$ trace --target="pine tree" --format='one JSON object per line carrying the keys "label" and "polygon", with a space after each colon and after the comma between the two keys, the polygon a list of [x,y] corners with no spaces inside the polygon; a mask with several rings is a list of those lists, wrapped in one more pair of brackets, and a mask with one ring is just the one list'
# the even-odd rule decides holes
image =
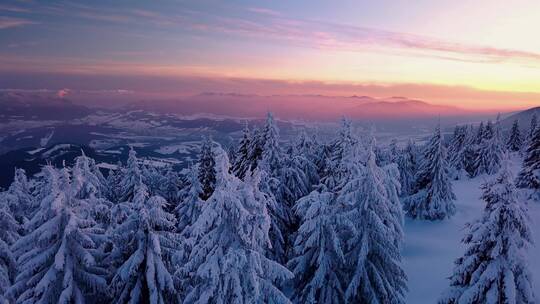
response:
{"label": "pine tree", "polygon": [[247,123],[246,124],[243,130],[242,137],[238,145],[232,167],[232,172],[242,180],[248,170],[250,170],[251,165],[250,154],[250,143],[251,141],[249,129]]}
{"label": "pine tree", "polygon": [[9,208],[9,212],[13,215],[19,226],[24,225],[30,216],[36,205],[35,200],[32,194],[31,188],[25,172],[23,169],[16,169],[15,172],[13,181],[6,192],[2,193],[4,203]]}
{"label": "pine tree", "polygon": [[129,154],[126,166],[122,172],[122,176],[118,186],[119,191],[120,189],[119,202],[127,202],[132,200],[136,192],[144,180],[139,164],[137,159],[135,150],[131,147]]}
{"label": "pine tree", "polygon": [[249,154],[250,170],[252,171],[256,169],[258,165],[258,163],[262,155],[263,148],[264,144],[264,135],[262,131],[258,128],[255,127],[253,130],[251,139],[249,145]]}
{"label": "pine tree", "polygon": [[18,257],[17,263],[20,267],[14,284],[7,293],[18,303],[84,303],[92,297],[106,297],[103,293],[106,289],[105,271],[97,265],[94,254],[100,230],[95,228],[95,223],[92,219],[81,217],[81,211],[90,208],[85,200],[79,200],[75,198],[71,190],[70,175],[66,167],[60,172],[49,166],[44,169],[48,171],[47,176],[52,179],[49,183],[52,187],[48,189],[49,195],[43,199],[37,212],[27,224],[29,233],[17,241],[13,246],[14,254]]}
{"label": "pine tree", "polygon": [[518,199],[508,165],[504,164],[499,176],[494,181],[486,183],[482,187],[483,193],[482,197],[486,203],[484,213],[480,219],[467,226],[469,230],[462,242],[468,246],[464,255],[455,262],[454,272],[450,278],[450,288],[439,302],[451,304],[458,303],[535,303],[530,273],[525,251],[531,244],[531,232],[525,204]]}
{"label": "pine tree", "polygon": [[223,150],[217,149],[216,156],[217,183],[214,193],[203,206],[201,213],[192,230],[192,236],[198,239],[194,244],[188,263],[182,267],[182,275],[189,279],[189,288],[184,303],[290,303],[276,285],[292,277],[291,273],[284,267],[264,256],[269,242],[270,218],[266,208],[265,195],[258,190],[259,177],[256,170],[253,176],[248,174],[243,182],[229,173],[229,162]]}
{"label": "pine tree", "polygon": [[172,167],[168,167],[164,176],[163,181],[160,187],[159,195],[163,197],[168,203],[168,210],[174,210],[179,203],[180,197],[180,192],[181,182],[179,177],[176,171],[174,171]]}
{"label": "pine tree", "polygon": [[175,219],[173,215],[165,211],[166,202],[161,196],[150,196],[148,190],[145,185],[141,185],[137,190],[131,203],[132,211],[126,221],[117,227],[114,234],[115,247],[109,258],[115,263],[119,264],[111,283],[114,294],[114,303],[144,303],[159,304],[177,302],[173,278],[172,260],[177,253],[180,247],[178,235],[174,233]]}
{"label": "pine tree", "polygon": [[199,172],[198,175],[200,183],[202,188],[201,199],[206,200],[211,196],[214,190],[216,181],[216,175],[214,155],[212,144],[211,140],[207,137],[202,144],[199,156],[198,168]]}
{"label": "pine tree", "polygon": [[467,147],[467,145],[473,144],[469,139],[467,126],[456,126],[455,128],[453,137],[449,145],[448,152],[448,159],[449,169],[451,177],[457,180],[462,178],[466,166],[465,161],[465,150]]}
{"label": "pine tree", "polygon": [[452,186],[449,180],[445,151],[442,141],[440,127],[437,127],[425,150],[423,159],[420,166],[416,179],[416,185],[414,194],[405,199],[404,204],[404,208],[408,216],[416,219],[441,220],[454,215],[455,211],[455,206],[453,202],[456,198],[452,190]]}
{"label": "pine tree", "polygon": [[477,170],[476,166],[476,162],[478,151],[476,142],[476,138],[473,134],[474,128],[471,124],[468,129],[467,134],[467,139],[462,154],[463,168],[469,177],[474,177]]}
{"label": "pine tree", "polygon": [[350,303],[404,303],[404,295],[407,289],[406,284],[406,276],[400,265],[401,256],[400,252],[403,240],[401,209],[399,207],[399,200],[392,193],[396,189],[388,189],[388,177],[383,170],[376,165],[374,152],[370,150],[365,168],[358,167],[353,171],[349,180],[341,190],[338,197],[338,202],[344,204],[348,210],[345,214],[349,226],[354,227],[352,237],[345,242],[349,245],[346,255],[346,259],[350,264],[350,272],[347,280],[346,297]]}
{"label": "pine tree", "polygon": [[530,140],[527,147],[526,154],[525,158],[523,162],[523,167],[518,176],[516,180],[516,184],[519,188],[530,189],[536,192],[540,192],[540,128],[536,128],[534,134]]}
{"label": "pine tree", "polygon": [[493,124],[491,120],[488,120],[487,124],[486,124],[482,135],[483,139],[490,139],[494,134],[494,128]]}
{"label": "pine tree", "polygon": [[405,149],[399,155],[397,161],[398,166],[400,174],[401,194],[402,196],[406,196],[411,195],[414,188],[415,182],[415,177],[418,165],[417,162],[416,145],[410,140]]}
{"label": "pine tree", "polygon": [[75,198],[81,200],[86,200],[89,207],[87,210],[81,210],[85,215],[94,219],[102,229],[107,229],[113,220],[111,212],[112,203],[105,198],[107,191],[106,180],[96,166],[94,160],[86,156],[83,151],[83,154],[75,159],[75,163],[72,170],[72,177],[71,190]]}
{"label": "pine tree", "polygon": [[528,133],[528,138],[532,138],[534,135],[534,133],[538,126],[538,122],[537,115],[535,112],[532,116],[530,124],[529,135]]}
{"label": "pine tree", "polygon": [[0,303],[9,303],[5,296],[6,293],[13,282],[14,277],[16,273],[16,263],[15,258],[11,249],[12,244],[19,238],[19,224],[13,215],[8,201],[5,196],[8,193],[0,193]]}
{"label": "pine tree", "polygon": [[330,145],[330,156],[326,161],[325,166],[325,170],[322,175],[321,182],[322,183],[332,190],[342,184],[347,177],[347,167],[350,165],[348,161],[352,152],[358,150],[358,142],[352,133],[351,122],[342,117],[341,126],[337,138]]}
{"label": "pine tree", "polygon": [[517,119],[515,120],[514,120],[512,128],[510,132],[510,136],[509,137],[506,145],[508,150],[513,152],[517,152],[521,150],[522,149],[523,141],[520,133],[520,129],[519,124]]}
{"label": "pine tree", "polygon": [[490,131],[485,131],[486,135],[479,146],[479,148],[476,160],[476,171],[475,176],[482,174],[495,174],[499,169],[501,165],[502,157],[504,152],[504,146],[502,142],[502,137],[499,119],[498,117],[495,126],[490,125],[490,127],[485,129]]}
{"label": "pine tree", "polygon": [[319,191],[314,191],[299,200],[295,208],[296,213],[301,220],[301,225],[296,234],[294,245],[294,257],[289,261],[288,265],[295,275],[293,302],[298,303],[345,303],[345,288],[343,271],[345,261],[340,234],[338,212],[335,201],[335,194],[327,191],[323,188]]}
{"label": "pine tree", "polygon": [[481,122],[477,130],[476,139],[476,144],[481,144],[482,140],[486,137],[484,136],[485,132],[484,123],[482,122]]}
{"label": "pine tree", "polygon": [[[538,123],[536,111],[532,116],[529,127],[529,131],[527,133],[525,137],[524,146],[523,146],[525,150],[529,147],[532,140],[534,136],[535,132],[535,131],[538,127]],[[526,150],[524,154],[528,153],[526,152]]]}
{"label": "pine tree", "polygon": [[261,155],[261,161],[265,164],[265,168],[261,168],[273,177],[277,177],[282,166],[281,159],[282,161],[283,154],[279,145],[279,130],[274,120],[272,113],[268,113],[266,123],[263,130],[263,137],[264,143]]}
{"label": "pine tree", "polygon": [[175,211],[177,218],[177,231],[188,239],[190,235],[189,230],[199,217],[204,201],[200,198],[202,191],[203,193],[202,187],[198,178],[198,171],[197,164],[191,167],[187,176],[188,182],[188,186],[181,191],[186,193],[182,195],[183,199],[178,205]]}

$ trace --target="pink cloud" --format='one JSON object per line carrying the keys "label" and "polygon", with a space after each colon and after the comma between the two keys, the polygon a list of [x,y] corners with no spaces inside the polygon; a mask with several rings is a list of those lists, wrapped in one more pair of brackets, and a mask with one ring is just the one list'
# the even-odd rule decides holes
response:
{"label": "pink cloud", "polygon": [[8,17],[0,16],[0,29],[5,29],[10,28],[19,27],[32,24],[36,24],[37,23],[30,20],[19,18]]}
{"label": "pink cloud", "polygon": [[70,94],[72,92],[69,89],[65,88],[60,90],[56,93],[56,97],[63,98]]}

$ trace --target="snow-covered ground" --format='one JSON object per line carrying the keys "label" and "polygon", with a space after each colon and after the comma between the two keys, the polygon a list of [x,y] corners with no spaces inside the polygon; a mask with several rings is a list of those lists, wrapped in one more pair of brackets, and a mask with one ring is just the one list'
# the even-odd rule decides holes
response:
{"label": "snow-covered ground", "polygon": [[[431,222],[405,219],[405,245],[403,253],[404,270],[407,274],[409,291],[406,299],[407,303],[421,304],[426,303],[432,304],[437,302],[441,294],[449,285],[448,277],[452,274],[454,260],[461,256],[464,252],[465,248],[461,242],[461,240],[465,233],[465,224],[481,216],[485,203],[480,199],[481,193],[480,186],[486,179],[494,177],[481,176],[474,179],[467,179],[453,182],[453,188],[457,198],[456,204],[457,212],[451,219],[439,222]],[[529,251],[530,269],[533,275],[533,284],[538,299],[540,295],[540,247],[540,203],[531,202],[528,206],[531,219],[531,224],[534,235],[535,245]],[[520,166],[521,160],[514,156],[513,161],[513,171],[516,176]]]}

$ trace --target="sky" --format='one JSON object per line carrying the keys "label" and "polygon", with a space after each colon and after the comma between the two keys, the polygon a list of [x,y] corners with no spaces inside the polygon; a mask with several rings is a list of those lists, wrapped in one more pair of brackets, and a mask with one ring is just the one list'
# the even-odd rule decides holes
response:
{"label": "sky", "polygon": [[540,27],[540,1],[460,0],[417,1],[395,0],[366,1],[362,0],[214,1],[203,0],[191,1],[63,1],[3,0],[0,4],[0,91],[52,92],[63,98],[80,95],[91,96],[85,100],[145,99],[174,98],[208,92],[267,95],[316,94],[337,96],[366,95],[379,98],[401,96],[469,109],[516,109],[540,105],[540,42],[537,32]]}

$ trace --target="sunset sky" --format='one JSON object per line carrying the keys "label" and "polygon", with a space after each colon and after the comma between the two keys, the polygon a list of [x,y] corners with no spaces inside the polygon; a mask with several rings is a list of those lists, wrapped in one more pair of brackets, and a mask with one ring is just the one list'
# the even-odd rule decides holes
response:
{"label": "sunset sky", "polygon": [[4,1],[0,2],[0,90],[47,91],[56,92],[61,96],[77,93],[93,94],[105,98],[129,94],[135,98],[172,98],[204,92],[219,92],[267,95],[285,94],[364,95],[378,97],[405,96],[439,104],[452,105],[470,109],[513,109],[540,105],[540,0],[417,1],[395,0],[366,1],[360,0],[325,1],[302,0],[284,1],[34,1]]}

